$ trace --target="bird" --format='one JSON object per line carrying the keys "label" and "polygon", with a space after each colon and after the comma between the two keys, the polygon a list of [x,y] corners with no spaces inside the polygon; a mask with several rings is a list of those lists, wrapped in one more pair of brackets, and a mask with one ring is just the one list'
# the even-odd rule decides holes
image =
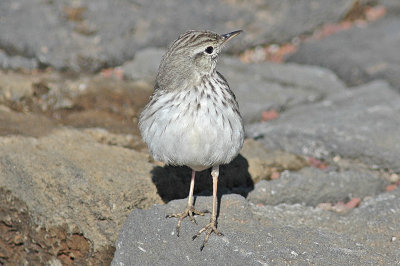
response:
{"label": "bird", "polygon": [[154,159],[174,166],[188,166],[192,172],[187,205],[184,211],[180,213],[167,215],[167,219],[173,217],[178,218],[176,229],[178,238],[182,220],[187,217],[195,223],[194,215],[203,215],[210,211],[200,211],[195,209],[193,204],[194,200],[193,196],[196,172],[211,168],[211,174],[213,182],[213,201],[210,222],[206,225],[193,236],[193,240],[205,232],[204,240],[200,249],[203,250],[211,234],[223,235],[217,228],[217,188],[219,173],[219,166],[230,163],[239,153],[242,147],[244,139],[244,130],[243,123],[236,98],[223,75],[216,70],[218,57],[226,43],[242,32],[242,29],[221,35],[211,31],[203,30],[190,30],[181,35],[171,44],[162,58],[156,78],[154,90],[149,102],[145,107],[139,117],[139,127],[142,137]]}

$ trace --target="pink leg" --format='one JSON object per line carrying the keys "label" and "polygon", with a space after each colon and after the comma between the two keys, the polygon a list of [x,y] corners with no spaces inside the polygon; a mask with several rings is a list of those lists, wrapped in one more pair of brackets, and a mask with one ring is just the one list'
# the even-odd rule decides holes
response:
{"label": "pink leg", "polygon": [[193,203],[194,199],[193,197],[195,180],[195,176],[196,172],[192,169],[192,174],[188,199],[188,203],[186,208],[182,213],[172,214],[165,216],[168,218],[175,217],[179,218],[178,221],[176,228],[178,238],[179,236],[180,228],[182,220],[188,216],[191,221],[197,224],[195,218],[194,220],[193,214],[200,215],[205,215],[203,214],[210,212],[208,211],[199,211],[194,208]]}
{"label": "pink leg", "polygon": [[202,247],[201,245],[201,250],[203,249],[207,242],[209,238],[209,237],[213,232],[219,236],[220,236],[224,235],[218,231],[217,228],[217,220],[216,216],[217,210],[217,190],[219,171],[219,166],[214,166],[211,173],[213,180],[213,205],[211,218],[209,223],[206,225],[200,230],[199,230],[197,234],[193,236],[193,240],[194,239],[199,236],[204,232],[206,232],[205,238]]}

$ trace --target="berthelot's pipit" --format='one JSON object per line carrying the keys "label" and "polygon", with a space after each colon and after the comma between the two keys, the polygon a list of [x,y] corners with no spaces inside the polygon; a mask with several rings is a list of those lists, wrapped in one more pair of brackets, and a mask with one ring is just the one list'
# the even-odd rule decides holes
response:
{"label": "berthelot's pipit", "polygon": [[186,217],[195,222],[193,215],[204,215],[206,211],[200,212],[193,207],[193,195],[196,171],[200,171],[212,167],[213,189],[213,204],[210,222],[194,235],[193,239],[205,232],[205,237],[201,250],[205,246],[211,233],[222,235],[217,229],[217,185],[219,173],[219,165],[231,162],[238,154],[243,144],[244,132],[242,121],[237,101],[226,80],[216,69],[216,65],[219,53],[227,41],[238,35],[241,30],[221,35],[208,31],[188,31],[182,35],[170,45],[160,64],[153,95],[141,114],[139,122],[141,134],[155,160],[161,161],[167,164],[180,166],[185,165],[192,169],[192,174],[187,208],[181,213],[166,216],[179,218],[176,228],[178,237],[182,220]]}

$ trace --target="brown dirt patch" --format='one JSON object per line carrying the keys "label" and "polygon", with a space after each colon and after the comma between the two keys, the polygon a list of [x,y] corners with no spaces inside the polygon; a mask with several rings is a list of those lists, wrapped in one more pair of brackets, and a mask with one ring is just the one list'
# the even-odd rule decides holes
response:
{"label": "brown dirt patch", "polygon": [[106,247],[101,250],[94,252],[90,241],[77,229],[71,231],[65,226],[46,228],[41,227],[34,223],[27,207],[24,203],[13,196],[10,192],[0,188],[0,265],[23,265],[27,264],[40,265],[59,262],[63,265],[109,265],[113,257],[114,247]]}
{"label": "brown dirt patch", "polygon": [[[113,133],[130,134],[140,136],[137,123],[141,111],[148,101],[153,89],[153,85],[143,81],[128,81],[100,75],[90,76],[73,76],[66,74],[49,71],[27,74],[12,72],[3,75],[4,80],[0,82],[0,88],[13,88],[0,95],[0,104],[21,114],[20,118],[11,120],[7,117],[2,120],[0,135],[17,134],[37,136],[42,131],[44,135],[57,125],[63,125],[81,128],[88,128],[97,127],[104,128]],[[35,118],[37,123],[34,127],[44,128],[39,132],[31,132],[30,128],[32,123],[26,123],[32,120],[31,116]],[[23,114],[32,115],[24,120]],[[30,124],[27,129],[26,124]],[[25,128],[27,132],[23,132]]]}

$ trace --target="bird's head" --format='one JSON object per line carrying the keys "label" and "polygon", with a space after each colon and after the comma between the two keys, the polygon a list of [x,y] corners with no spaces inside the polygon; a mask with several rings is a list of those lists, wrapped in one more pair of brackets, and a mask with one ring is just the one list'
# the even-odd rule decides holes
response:
{"label": "bird's head", "polygon": [[228,41],[242,32],[241,30],[221,35],[210,31],[189,31],[185,33],[172,43],[162,60],[159,69],[157,79],[158,87],[166,89],[175,89],[178,87],[183,88],[187,84],[195,84],[200,81],[203,76],[211,74],[215,71],[218,56],[224,46]]}

